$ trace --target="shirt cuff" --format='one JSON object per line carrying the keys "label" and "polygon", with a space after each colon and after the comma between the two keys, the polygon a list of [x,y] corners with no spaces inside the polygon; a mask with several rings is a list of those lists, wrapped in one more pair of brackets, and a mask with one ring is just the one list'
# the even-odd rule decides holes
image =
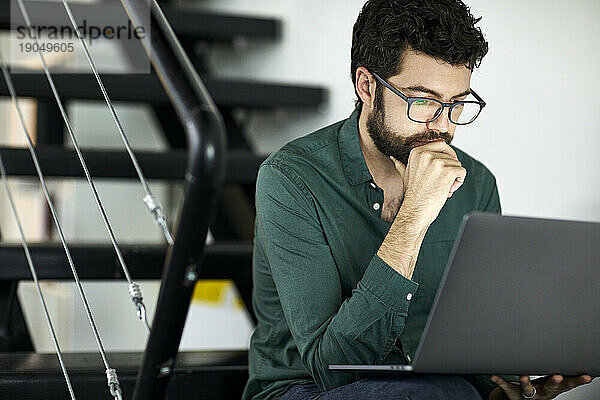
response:
{"label": "shirt cuff", "polygon": [[376,254],[375,254],[371,260],[358,286],[361,286],[376,297],[381,302],[388,307],[399,313],[407,315],[411,300],[413,300],[419,285],[414,281],[408,279],[397,272]]}

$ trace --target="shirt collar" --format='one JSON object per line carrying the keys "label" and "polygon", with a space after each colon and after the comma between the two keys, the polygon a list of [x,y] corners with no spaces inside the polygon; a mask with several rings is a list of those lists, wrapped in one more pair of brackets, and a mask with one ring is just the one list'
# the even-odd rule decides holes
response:
{"label": "shirt collar", "polygon": [[351,185],[357,185],[372,180],[372,177],[365,161],[360,144],[358,126],[358,121],[359,111],[355,110],[342,126],[338,134],[338,146],[342,164],[343,171]]}

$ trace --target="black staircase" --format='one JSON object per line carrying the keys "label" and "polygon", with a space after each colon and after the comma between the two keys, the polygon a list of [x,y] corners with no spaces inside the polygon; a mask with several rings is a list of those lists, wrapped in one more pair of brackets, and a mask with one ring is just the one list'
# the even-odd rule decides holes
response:
{"label": "black staircase", "polygon": [[[234,117],[235,109],[296,108],[315,109],[325,101],[326,92],[323,88],[249,81],[213,79],[203,55],[196,50],[240,38],[276,41],[280,37],[281,22],[275,19],[222,15],[186,9],[163,1],[161,7],[222,115],[230,145],[225,158],[224,186],[215,192],[216,215],[201,217],[209,223],[216,242],[193,254],[180,245],[167,254],[166,247],[142,245],[121,246],[133,279],[180,279],[167,276],[174,259],[197,260],[199,279],[233,279],[251,315],[251,272],[254,188],[258,167],[265,156],[253,153],[243,134],[244,127]],[[0,313],[0,363],[0,398],[18,399],[49,398],[66,398],[66,390],[55,356],[34,353],[14,290],[18,281],[31,279],[21,247],[0,243]],[[156,398],[190,398],[206,399],[239,398],[247,377],[246,356],[243,352],[182,353],[167,379],[156,379],[153,361],[165,355],[158,351],[144,354],[110,354],[113,367],[118,370],[126,399],[132,399],[136,378],[152,382],[152,386],[136,392],[136,399],[149,398],[148,390],[153,390]],[[135,152],[146,176],[154,180],[183,181],[190,167],[190,138],[180,121],[186,101],[178,106],[172,99],[183,96],[176,88],[186,84],[185,79],[165,91],[164,71],[173,60],[159,58],[150,75],[103,74],[102,78],[112,100],[143,103],[152,107],[171,147],[167,152]],[[12,74],[18,96],[38,99],[37,150],[45,176],[61,178],[83,178],[74,150],[63,147],[63,125],[43,74]],[[70,247],[82,279],[124,279],[111,247],[103,244]],[[69,354],[67,361],[79,399],[108,399],[104,376],[95,354]],[[87,149],[84,154],[93,177],[108,179],[135,179],[136,175],[125,152]],[[43,243],[30,246],[40,279],[71,279],[61,246]],[[103,101],[92,74],[56,74],[55,79],[59,93],[65,102],[82,99]],[[35,172],[27,149],[3,147],[0,151],[9,174],[15,176],[34,176]],[[0,3],[0,30],[10,29],[9,1]],[[178,340],[157,329],[150,341],[178,344]],[[201,202],[184,204],[184,212],[205,207]],[[163,37],[151,45],[171,47],[169,41]],[[8,96],[5,81],[0,78],[0,96]],[[188,229],[180,225],[177,240]],[[212,118],[207,113],[199,122],[204,124]],[[193,237],[204,237],[201,232],[186,232]],[[206,172],[199,168],[195,173],[200,177]],[[146,368],[138,375],[142,361]],[[189,304],[190,287],[186,296]]]}

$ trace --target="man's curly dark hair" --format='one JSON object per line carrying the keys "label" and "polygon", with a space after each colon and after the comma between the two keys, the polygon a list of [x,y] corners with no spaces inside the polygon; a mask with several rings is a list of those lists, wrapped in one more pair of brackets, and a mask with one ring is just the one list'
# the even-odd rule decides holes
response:
{"label": "man's curly dark hair", "polygon": [[[354,26],[351,55],[351,78],[354,84],[357,69],[362,66],[385,79],[400,73],[404,52],[408,47],[454,65],[464,65],[471,71],[480,65],[481,61],[488,51],[488,45],[480,28],[474,26],[482,19],[473,17],[469,8],[461,0],[370,0],[365,3]],[[376,98],[381,97],[382,89],[381,85],[377,85]],[[356,108],[362,107],[362,100],[358,97]]]}

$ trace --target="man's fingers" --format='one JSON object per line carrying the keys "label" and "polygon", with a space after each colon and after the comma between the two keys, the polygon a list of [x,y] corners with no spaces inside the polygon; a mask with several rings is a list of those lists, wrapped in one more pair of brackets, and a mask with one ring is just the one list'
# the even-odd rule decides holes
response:
{"label": "man's fingers", "polygon": [[520,379],[520,384],[522,393],[529,397],[529,396],[533,396],[536,390],[530,380],[529,376],[521,376]]}
{"label": "man's fingers", "polygon": [[567,377],[565,380],[565,385],[566,385],[568,389],[572,389],[581,385],[587,384],[591,382],[592,380],[591,376],[587,375],[579,375],[581,376]]}
{"label": "man's fingers", "polygon": [[402,163],[396,159],[392,156],[388,157],[391,159],[394,164],[396,169],[400,174],[402,178],[404,189],[406,189],[406,186],[408,182],[408,171],[407,166]]}
{"label": "man's fingers", "polygon": [[413,151],[421,152],[426,151],[430,151],[442,153],[446,154],[457,160],[458,158],[455,151],[441,138],[439,141],[433,142],[414,148]]}
{"label": "man's fingers", "polygon": [[453,168],[451,172],[453,177],[455,177],[455,182],[457,182],[461,184],[459,186],[463,184],[466,177],[467,173],[466,169],[461,166],[457,165],[453,166],[449,166],[449,168]]}
{"label": "man's fingers", "polygon": [[551,376],[549,380],[547,381],[547,385],[546,389],[551,393],[556,394],[560,393],[561,386],[563,386],[563,384],[564,378],[560,375],[556,374]]}
{"label": "man's fingers", "polygon": [[[529,377],[530,376],[521,376],[519,381],[520,387],[519,392],[526,396],[532,396],[535,391],[541,398],[554,398],[562,393],[584,384],[590,383],[593,379],[590,375],[584,374],[579,376],[565,377],[559,374],[555,374],[544,378],[541,380],[536,380],[538,383],[537,390],[533,389],[535,388]],[[510,386],[517,387],[508,383],[498,376],[494,374],[491,378],[507,395],[510,399],[510,393],[513,393]],[[520,397],[516,396],[514,397],[520,400]]]}
{"label": "man's fingers", "polygon": [[514,388],[514,385],[512,385],[506,381],[502,378],[496,375],[492,375],[490,378],[493,382],[497,384],[503,391],[507,393],[511,392]]}
{"label": "man's fingers", "polygon": [[455,175],[456,177],[450,189],[448,197],[451,197],[455,191],[457,191],[463,184],[466,178],[467,170],[461,166],[462,167],[455,168]]}
{"label": "man's fingers", "polygon": [[[447,152],[440,152],[429,150],[421,150],[420,154],[418,154],[418,156],[423,157],[429,157],[432,159],[446,159],[455,161],[459,162],[458,158],[452,154],[448,154]],[[417,150],[418,148],[412,150],[411,154]]]}
{"label": "man's fingers", "polygon": [[403,177],[406,172],[407,168],[407,166],[406,165],[396,159],[392,156],[390,156],[390,158],[394,164],[396,168],[400,173]]}
{"label": "man's fingers", "polygon": [[389,157],[392,161],[396,167],[397,169],[402,170],[406,169],[407,167],[406,165],[399,161],[394,157],[393,156],[389,156]]}
{"label": "man's fingers", "polygon": [[452,185],[452,186],[450,189],[450,191],[448,197],[451,197],[453,194],[455,192],[461,187],[464,182],[464,178],[460,177],[458,177]]}

